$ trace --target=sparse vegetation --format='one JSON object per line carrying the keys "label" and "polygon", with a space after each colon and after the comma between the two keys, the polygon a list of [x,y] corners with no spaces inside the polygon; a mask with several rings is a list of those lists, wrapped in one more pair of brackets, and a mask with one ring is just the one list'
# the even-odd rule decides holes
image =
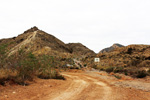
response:
{"label": "sparse vegetation", "polygon": [[139,69],[140,68],[133,67],[135,68],[131,67],[127,67],[129,68],[123,67],[110,67],[112,66],[108,67],[103,66],[99,67],[99,70],[108,72],[109,73],[113,72],[116,73],[123,73],[123,74],[131,76],[137,78],[143,78],[147,76],[148,75],[150,75],[150,70],[147,71]]}
{"label": "sparse vegetation", "polygon": [[113,71],[115,73],[123,72],[124,70],[124,68],[122,67],[115,67]]}
{"label": "sparse vegetation", "polygon": [[0,63],[3,64],[3,68],[1,65],[0,70],[0,83],[1,85],[5,85],[5,82],[10,80],[14,82],[22,85],[26,85],[27,84],[26,81],[32,81],[35,76],[36,78],[36,76],[43,79],[48,79],[52,78],[57,79],[63,79],[64,81],[64,77],[61,75],[59,73],[55,68],[59,65],[59,61],[56,57],[44,55],[36,56],[30,52],[26,53],[22,50],[24,49],[20,49],[17,53],[9,57],[1,58],[4,62],[8,62],[6,63]]}
{"label": "sparse vegetation", "polygon": [[[150,46],[146,45],[132,45],[125,47],[117,48],[112,51],[108,53],[101,53],[97,55],[101,60],[100,64],[97,64],[93,62],[95,56],[96,56],[94,52],[90,50],[86,47],[79,43],[75,44],[77,43],[66,44],[62,42],[58,39],[53,36],[48,34],[43,31],[39,30],[37,27],[33,27],[17,37],[10,39],[5,39],[0,41],[0,84],[4,85],[6,81],[10,80],[16,83],[25,85],[27,80],[28,81],[32,81],[34,77],[38,77],[44,79],[54,78],[59,79],[64,79],[64,77],[59,74],[59,72],[60,68],[64,68],[66,70],[67,68],[74,69],[79,69],[83,67],[94,67],[92,68],[103,70],[109,73],[113,72],[116,73],[124,73],[125,75],[129,75],[134,77],[141,78],[145,77],[150,74],[150,70],[146,71],[139,68],[150,68],[150,51]],[[83,62],[83,64],[75,64],[74,59],[72,58],[77,58]],[[34,32],[38,30],[38,33]],[[35,37],[37,36],[38,38]]]}
{"label": "sparse vegetation", "polygon": [[142,71],[138,71],[137,75],[135,76],[138,78],[143,78],[147,76],[147,72],[143,70]]}
{"label": "sparse vegetation", "polygon": [[[123,74],[138,78],[142,78],[148,76],[146,75],[150,75],[148,70],[146,70],[150,68],[150,54],[149,56],[150,52],[149,53],[150,49],[150,46],[148,45],[130,45],[128,46],[119,48],[112,50],[114,51],[103,53],[99,53],[98,55],[101,59],[100,65],[97,67],[101,70],[103,70],[109,72],[109,73],[113,71],[115,73],[123,73]],[[111,66],[114,68],[109,67],[107,66]],[[104,67],[99,67],[99,66],[103,66]]]}
{"label": "sparse vegetation", "polygon": [[104,70],[106,70],[106,72],[111,73],[109,72],[113,72],[114,68],[115,67],[108,67]]}

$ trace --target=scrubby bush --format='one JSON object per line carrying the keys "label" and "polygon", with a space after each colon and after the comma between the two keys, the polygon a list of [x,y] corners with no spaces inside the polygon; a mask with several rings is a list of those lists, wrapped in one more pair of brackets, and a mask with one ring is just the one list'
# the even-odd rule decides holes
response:
{"label": "scrubby bush", "polygon": [[99,70],[104,71],[104,68],[99,68]]}
{"label": "scrubby bush", "polygon": [[17,71],[4,68],[0,68],[0,85],[5,85],[5,82],[8,80],[13,80],[17,74]]}
{"label": "scrubby bush", "polygon": [[109,72],[113,72],[114,68],[115,67],[108,67],[104,70],[106,70],[106,72],[111,73]]}
{"label": "scrubby bush", "polygon": [[147,74],[145,70],[141,70],[143,71],[138,71],[137,75],[135,76],[138,78],[143,78],[147,76]]}
{"label": "scrubby bush", "polygon": [[114,71],[112,72],[116,73],[123,72],[124,71],[124,67],[118,67],[114,68]]}
{"label": "scrubby bush", "polygon": [[[6,81],[11,80],[12,80],[16,83],[23,85],[25,85],[27,84],[26,81],[32,81],[34,77],[38,76],[39,78],[46,79],[51,79],[49,78],[58,79],[64,79],[64,77],[59,74],[55,69],[59,64],[58,59],[56,57],[45,55],[36,56],[30,52],[29,53],[25,53],[22,49],[15,54],[9,57],[6,57],[4,61],[9,63],[4,63],[5,65],[5,71],[7,69],[8,69],[13,72],[15,69],[16,73],[17,74],[13,75],[9,74],[5,72],[5,78],[0,72],[0,84],[4,85]],[[1,67],[0,70],[2,69]]]}
{"label": "scrubby bush", "polygon": [[42,79],[61,79],[65,80],[66,79],[55,70],[45,70],[43,71],[39,73],[38,72],[38,77]]}
{"label": "scrubby bush", "polygon": [[97,65],[95,63],[94,65],[93,63],[92,68],[97,69]]}
{"label": "scrubby bush", "polygon": [[84,67],[88,66],[86,65],[88,64],[84,64]]}
{"label": "scrubby bush", "polygon": [[128,75],[128,72],[125,68],[124,73],[126,75]]}

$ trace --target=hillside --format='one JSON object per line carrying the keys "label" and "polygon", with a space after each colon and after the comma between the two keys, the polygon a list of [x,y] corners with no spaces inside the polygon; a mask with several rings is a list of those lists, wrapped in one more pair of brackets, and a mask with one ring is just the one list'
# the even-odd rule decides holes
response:
{"label": "hillside", "polygon": [[[99,54],[97,55],[101,58],[102,62],[103,60],[107,60],[108,61],[116,66],[140,66],[143,62],[143,61],[145,62],[149,62],[150,60],[150,46],[148,45],[130,45],[128,46],[116,49],[114,51],[107,53]],[[145,67],[147,66],[142,66]],[[113,62],[110,62],[111,61]]]}
{"label": "hillside", "polygon": [[92,56],[96,55],[94,51],[91,50],[82,44],[80,43],[69,43],[68,45],[67,43],[68,49],[69,47],[72,52],[74,56],[75,55],[82,56],[80,55],[85,56]]}
{"label": "hillside", "polygon": [[117,48],[121,47],[125,47],[122,45],[117,43],[115,44],[114,44],[111,46],[100,51],[100,53],[103,53],[112,51]]}
{"label": "hillside", "polygon": [[[150,72],[150,45],[131,45],[124,47],[115,49],[111,52],[101,53],[98,54],[98,58],[99,56],[101,60],[100,64],[101,68],[106,68],[106,66],[114,67],[114,68],[118,67],[120,68],[115,71],[118,72],[120,71],[123,72],[127,74],[127,72],[129,72],[128,74],[132,75],[139,74],[144,75],[143,73],[147,72],[147,70],[149,74]],[[141,71],[143,72],[140,72]]]}
{"label": "hillside", "polygon": [[9,55],[8,53],[9,56],[15,53],[19,50],[22,49],[24,49],[24,51],[30,51],[37,54],[46,53],[46,54],[48,53],[52,54],[53,52],[70,53],[71,53],[71,50],[67,47],[65,43],[64,43],[60,40],[53,36],[43,31],[38,29],[37,27],[34,27],[26,31],[22,34],[21,34],[16,37],[9,39],[1,40],[0,44],[4,44],[2,43],[8,44],[9,48],[9,53],[8,51]]}
{"label": "hillside", "polygon": [[95,55],[95,53],[91,50],[89,49],[85,46],[80,43],[72,43],[66,44],[54,36],[47,33],[43,31],[38,29],[37,27],[34,27],[26,31],[22,34],[21,34],[16,37],[11,38],[7,39],[1,39],[0,41],[0,45],[5,44],[9,45],[8,46],[8,56],[15,54],[18,50],[22,49],[26,52],[30,51],[37,55],[42,54],[60,55],[68,55],[72,54],[78,56],[84,56]]}
{"label": "hillside", "polygon": [[[91,53],[91,50],[80,44],[76,44],[76,47],[80,48],[79,50],[75,49],[74,49],[63,42],[54,36],[47,33],[43,31],[38,29],[37,27],[32,27],[34,28],[29,29],[23,33],[15,37],[7,39],[1,39],[0,42],[0,83],[1,85],[5,85],[6,81],[10,81],[11,80],[15,83],[26,85],[26,81],[32,80],[35,76],[36,77],[47,79],[52,78],[61,79],[65,79],[59,74],[59,70],[56,69],[71,68],[73,69],[78,67],[79,70],[80,66],[79,67],[75,65],[73,57],[79,57],[86,56]],[[80,51],[79,54],[76,52]]]}

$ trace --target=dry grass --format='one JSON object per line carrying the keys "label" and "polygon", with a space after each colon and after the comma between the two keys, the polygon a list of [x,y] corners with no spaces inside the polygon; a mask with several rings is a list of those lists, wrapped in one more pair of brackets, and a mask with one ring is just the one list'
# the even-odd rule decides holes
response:
{"label": "dry grass", "polygon": [[4,78],[9,79],[7,78],[11,76],[14,77],[17,75],[17,71],[16,70],[12,71],[13,70],[1,68],[0,71],[0,79]]}

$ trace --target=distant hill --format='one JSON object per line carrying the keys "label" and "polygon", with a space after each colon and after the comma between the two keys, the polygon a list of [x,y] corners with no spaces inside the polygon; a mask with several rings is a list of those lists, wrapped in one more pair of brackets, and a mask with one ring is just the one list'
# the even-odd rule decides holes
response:
{"label": "distant hill", "polygon": [[81,56],[81,55],[84,56],[92,56],[96,55],[94,51],[91,50],[82,44],[80,43],[71,43],[67,44],[68,48],[70,48],[70,51],[71,49],[73,54]]}
{"label": "distant hill", "polygon": [[113,51],[115,49],[119,47],[125,47],[122,45],[117,43],[115,44],[114,44],[110,47],[104,49],[99,52],[102,53]]}

